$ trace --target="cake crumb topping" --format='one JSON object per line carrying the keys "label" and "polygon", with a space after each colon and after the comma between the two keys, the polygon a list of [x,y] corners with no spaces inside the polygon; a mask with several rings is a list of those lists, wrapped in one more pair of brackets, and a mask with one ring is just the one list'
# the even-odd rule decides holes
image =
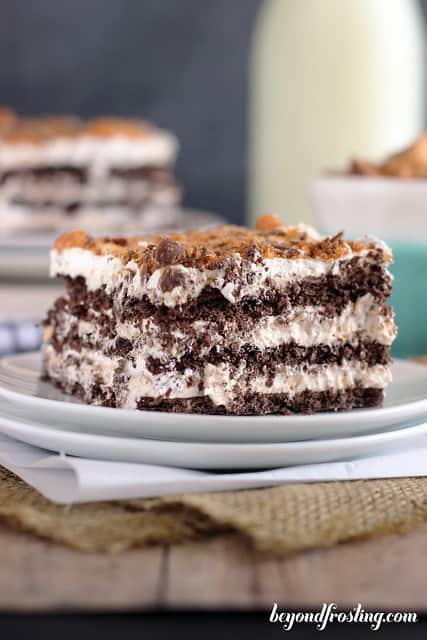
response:
{"label": "cake crumb topping", "polygon": [[69,116],[55,117],[38,117],[30,118],[20,117],[11,109],[4,107],[0,107],[0,142],[11,144],[43,144],[58,138],[78,138],[87,136],[101,138],[124,137],[130,139],[137,139],[155,135],[157,129],[142,119],[129,119],[113,117],[104,117],[85,121],[78,118]]}
{"label": "cake crumb topping", "polygon": [[350,169],[350,173],[354,175],[393,177],[397,177],[402,179],[423,178],[427,178],[427,132],[423,132],[412,145],[402,151],[391,156],[382,164],[377,164],[362,160],[353,160]]}
{"label": "cake crumb topping", "polygon": [[205,268],[211,269],[219,267],[232,256],[239,254],[245,261],[256,262],[262,259],[280,258],[294,260],[303,259],[334,260],[370,249],[381,249],[386,257],[388,252],[372,239],[357,242],[345,241],[342,232],[330,237],[320,237],[314,229],[305,225],[287,226],[275,216],[268,215],[259,217],[255,230],[231,225],[226,225],[204,231],[194,231],[178,234],[95,239],[83,231],[75,231],[59,236],[54,245],[54,249],[59,252],[73,247],[89,250],[99,255],[111,255],[119,259],[125,264],[134,260],[147,274],[160,267],[180,264],[186,267]]}

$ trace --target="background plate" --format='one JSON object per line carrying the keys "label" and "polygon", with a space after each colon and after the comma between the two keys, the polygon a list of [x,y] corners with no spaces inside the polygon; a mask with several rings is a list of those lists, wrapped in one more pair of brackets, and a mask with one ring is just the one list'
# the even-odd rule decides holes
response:
{"label": "background plate", "polygon": [[[0,279],[45,280],[49,277],[49,252],[56,238],[67,230],[65,228],[54,233],[26,232],[12,234],[0,233]],[[223,224],[225,219],[216,214],[196,209],[182,208],[177,211],[178,218],[177,223],[181,230],[193,228],[202,229]],[[114,228],[103,228],[98,232],[92,231],[96,235],[130,235],[150,233],[147,229],[132,228],[132,230],[126,230]],[[153,229],[153,233],[168,233],[168,228]],[[171,232],[177,232],[177,228],[173,228]]]}

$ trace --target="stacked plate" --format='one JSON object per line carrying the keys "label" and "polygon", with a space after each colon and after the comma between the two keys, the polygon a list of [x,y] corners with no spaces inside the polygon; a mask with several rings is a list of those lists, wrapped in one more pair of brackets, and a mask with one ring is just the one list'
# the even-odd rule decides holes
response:
{"label": "stacked plate", "polygon": [[0,359],[0,432],[24,442],[50,450],[83,457],[199,469],[263,469],[295,465],[343,460],[371,454],[406,443],[427,431],[427,367],[407,362],[396,362],[393,367],[393,379],[383,408],[310,415],[245,417],[174,414],[105,408],[84,405],[54,389],[50,384],[40,381],[40,357],[37,352]]}

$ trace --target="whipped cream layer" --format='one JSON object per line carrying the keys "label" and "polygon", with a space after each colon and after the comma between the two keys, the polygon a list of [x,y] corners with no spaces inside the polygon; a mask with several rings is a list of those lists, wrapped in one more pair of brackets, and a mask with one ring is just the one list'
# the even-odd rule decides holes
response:
{"label": "whipped cream layer", "polygon": [[[123,297],[142,298],[146,296],[153,304],[175,307],[197,298],[206,287],[217,289],[229,302],[234,303],[246,297],[257,297],[265,289],[285,290],[289,284],[307,279],[318,278],[327,275],[337,276],[341,275],[352,258],[359,257],[367,269],[371,263],[378,264],[378,256],[373,256],[373,249],[364,249],[356,254],[349,245],[346,256],[336,260],[309,259],[305,258],[286,259],[284,258],[262,259],[258,262],[244,262],[240,254],[235,254],[226,260],[225,264],[219,269],[198,269],[181,265],[157,268],[147,280],[141,277],[141,273],[137,263],[131,260],[125,264],[119,259],[111,255],[99,255],[89,250],[73,247],[73,248],[51,251],[50,276],[83,277],[89,290],[93,291],[100,288],[105,288],[106,293]],[[182,283],[167,292],[161,289],[161,278],[166,268],[176,270]],[[242,271],[242,278],[237,277],[232,281],[226,276],[231,268],[237,274]],[[378,248],[384,250],[384,245],[378,241]],[[249,268],[250,278],[245,273]]]}
{"label": "whipped cream layer", "polygon": [[110,176],[107,180],[101,179],[88,181],[80,184],[68,177],[63,177],[59,179],[51,178],[47,180],[41,180],[36,177],[27,177],[15,176],[7,180],[0,190],[0,202],[3,206],[14,200],[23,201],[44,207],[46,202],[54,203],[58,206],[76,203],[83,203],[87,205],[105,202],[121,202],[134,203],[139,206],[148,199],[174,204],[180,200],[181,189],[173,180],[172,175],[169,181],[158,181],[147,178],[132,180]]}
{"label": "whipped cream layer", "polygon": [[[102,233],[121,232],[125,233],[136,226],[152,230],[166,228],[175,226],[180,216],[175,204],[156,197],[149,203],[145,204],[141,210],[137,211],[132,207],[116,206],[107,206],[97,207],[90,203],[81,206],[72,214],[72,224],[94,232]],[[18,231],[56,232],[60,233],[68,230],[70,226],[70,218],[61,207],[30,207],[12,203],[3,203],[0,197],[0,232],[11,233]]]}
{"label": "whipped cream layer", "polygon": [[88,167],[92,176],[107,175],[112,167],[119,168],[126,168],[151,165],[158,166],[171,165],[175,160],[178,149],[178,143],[175,135],[157,128],[152,134],[133,138],[121,135],[105,137],[86,135],[71,137],[56,138],[44,143],[32,143],[26,142],[8,143],[3,141],[0,147],[0,171],[6,171],[32,168],[42,166],[54,166]]}
{"label": "whipped cream layer", "polygon": [[[59,355],[49,343],[44,349],[45,365],[50,378],[54,380],[66,381],[67,390],[71,390],[75,384],[80,385],[88,399],[92,397],[94,380],[99,384],[106,397],[114,393],[117,401],[122,408],[135,409],[140,398],[160,398],[177,399],[207,396],[217,405],[228,406],[242,389],[247,393],[276,394],[287,394],[291,397],[305,391],[320,392],[328,390],[338,391],[354,388],[384,388],[391,380],[390,367],[385,365],[368,366],[362,362],[345,362],[341,365],[311,365],[303,371],[301,366],[278,365],[273,375],[262,375],[248,376],[244,362],[239,368],[223,362],[217,365],[207,363],[199,368],[188,368],[182,374],[175,371],[166,371],[156,375],[149,371],[144,361],[133,364],[116,356],[109,356],[83,347],[79,352],[65,348]],[[116,381],[116,376],[120,376],[120,383]]]}
{"label": "whipped cream layer", "polygon": [[[322,345],[333,346],[337,344],[357,344],[361,341],[374,342],[384,345],[391,345],[396,335],[396,329],[392,316],[383,314],[383,309],[369,293],[353,303],[348,303],[339,316],[325,317],[323,306],[315,307],[296,307],[292,309],[291,316],[286,320],[279,316],[268,316],[255,320],[249,319],[244,329],[240,328],[238,322],[228,322],[226,336],[218,323],[200,320],[189,323],[182,329],[172,327],[165,335],[165,328],[159,325],[150,317],[138,322],[115,322],[114,333],[118,337],[132,342],[131,356],[139,360],[154,358],[166,363],[172,359],[178,360],[193,353],[198,357],[204,357],[218,349],[229,349],[235,353],[246,347],[255,348],[261,351],[293,343],[303,347]],[[116,338],[106,339],[102,325],[97,324],[95,313],[89,320],[80,320],[64,311],[57,315],[56,335],[58,339],[66,341],[68,335],[76,333],[84,342],[98,348],[101,343],[104,352],[113,352],[116,347]],[[204,337],[198,340],[199,335]]]}

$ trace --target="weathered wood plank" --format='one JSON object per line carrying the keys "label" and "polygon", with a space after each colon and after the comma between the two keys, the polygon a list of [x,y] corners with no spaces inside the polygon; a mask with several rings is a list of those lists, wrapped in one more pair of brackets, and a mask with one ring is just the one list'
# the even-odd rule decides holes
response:
{"label": "weathered wood plank", "polygon": [[0,610],[33,610],[51,608],[114,609],[152,608],[157,605],[159,597],[159,579],[163,556],[161,548],[135,550],[122,555],[112,556],[79,553],[2,528],[0,532]]}
{"label": "weathered wood plank", "polygon": [[169,559],[169,573],[165,602],[170,608],[178,607],[193,608],[191,607],[222,608],[232,607],[241,608],[252,608],[257,606],[258,598],[254,558],[254,553],[239,539],[224,536],[208,542],[199,542],[171,548]]}
{"label": "weathered wood plank", "polygon": [[358,542],[305,553],[283,559],[269,558],[254,552],[246,542],[235,536],[222,536],[211,541],[192,543],[165,549],[155,548],[130,551],[116,556],[85,554],[65,549],[4,528],[0,528],[0,609],[17,611],[62,609],[101,610],[122,610],[163,608],[180,609],[198,608],[215,609],[270,609],[274,601],[285,607],[317,608],[321,603],[333,601],[346,608],[361,602],[365,608],[427,610],[427,523],[406,536],[389,536],[366,542]]}
{"label": "weathered wood plank", "polygon": [[167,604],[173,608],[196,606],[223,608],[229,607],[270,609],[274,601],[288,607],[317,608],[322,602],[334,602],[345,608],[351,608],[359,602],[365,607],[390,608],[427,611],[427,574],[424,569],[427,558],[427,524],[405,536],[392,535],[368,541],[336,546],[330,549],[307,552],[283,559],[269,558],[253,552],[243,543],[237,539],[228,539],[216,542],[216,546],[203,544],[182,547],[178,552],[174,550],[171,556],[172,563]]}
{"label": "weathered wood plank", "polygon": [[402,609],[427,611],[427,573],[425,569],[427,558],[427,525],[423,525],[409,534],[403,536],[393,535],[370,541],[354,543],[334,547],[328,550],[308,552],[280,562],[284,601],[292,605],[333,601],[344,607],[353,607],[359,602],[365,607],[384,609]]}

